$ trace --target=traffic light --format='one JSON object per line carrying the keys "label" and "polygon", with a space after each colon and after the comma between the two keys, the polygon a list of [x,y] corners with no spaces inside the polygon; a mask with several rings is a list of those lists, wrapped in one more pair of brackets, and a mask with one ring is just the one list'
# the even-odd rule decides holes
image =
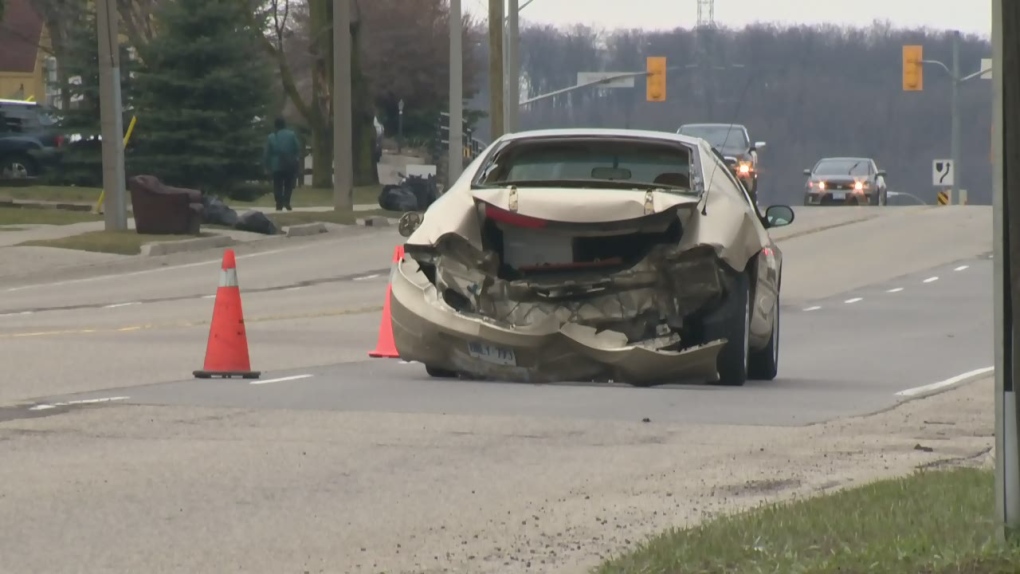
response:
{"label": "traffic light", "polygon": [[903,45],[903,91],[923,91],[923,49],[921,45]]}
{"label": "traffic light", "polygon": [[648,102],[662,102],[666,101],[666,57],[648,57],[646,69],[648,73],[647,78],[647,93],[646,97]]}

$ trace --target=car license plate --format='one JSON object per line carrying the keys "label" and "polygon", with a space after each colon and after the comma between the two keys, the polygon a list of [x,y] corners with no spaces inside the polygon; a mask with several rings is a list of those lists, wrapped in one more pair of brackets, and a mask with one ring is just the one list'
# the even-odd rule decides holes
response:
{"label": "car license plate", "polygon": [[846,196],[846,192],[832,192],[832,196],[833,200],[844,200]]}
{"label": "car license plate", "polygon": [[468,345],[469,354],[473,357],[480,360],[494,364],[506,366],[517,366],[516,357],[513,350],[477,342],[470,342]]}

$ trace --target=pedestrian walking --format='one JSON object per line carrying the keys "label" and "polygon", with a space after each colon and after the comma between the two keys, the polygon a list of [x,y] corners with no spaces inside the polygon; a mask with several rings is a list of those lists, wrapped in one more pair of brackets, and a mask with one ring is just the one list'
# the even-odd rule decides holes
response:
{"label": "pedestrian walking", "polygon": [[277,211],[284,209],[291,211],[291,198],[300,169],[301,159],[301,146],[297,136],[294,131],[287,127],[284,118],[277,118],[274,123],[275,131],[268,136],[264,152],[264,167],[272,175],[274,195]]}

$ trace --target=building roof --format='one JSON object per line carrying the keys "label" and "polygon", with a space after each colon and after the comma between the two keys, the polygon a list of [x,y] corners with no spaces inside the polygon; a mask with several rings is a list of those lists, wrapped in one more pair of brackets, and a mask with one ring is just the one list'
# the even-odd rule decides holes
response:
{"label": "building roof", "polygon": [[0,72],[10,72],[31,73],[35,71],[38,54],[44,23],[43,19],[32,7],[29,0],[6,0],[6,4],[3,19],[0,23]]}

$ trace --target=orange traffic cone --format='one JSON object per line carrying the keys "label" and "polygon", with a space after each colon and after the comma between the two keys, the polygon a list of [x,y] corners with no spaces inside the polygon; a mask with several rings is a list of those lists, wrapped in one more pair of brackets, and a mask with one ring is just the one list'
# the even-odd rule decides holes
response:
{"label": "orange traffic cone", "polygon": [[219,377],[223,378],[238,377],[250,379],[258,379],[261,372],[251,371],[248,347],[240,294],[237,278],[235,255],[233,249],[227,249],[224,254],[219,285],[217,290],[203,370],[193,371],[194,376],[198,378]]}
{"label": "orange traffic cone", "polygon": [[395,248],[393,260],[393,267],[391,271],[391,278],[387,285],[376,349],[368,353],[371,358],[399,358],[399,354],[396,349],[393,334],[391,318],[390,299],[392,287],[392,276],[396,269],[397,263],[403,258],[404,252],[403,245],[399,245]]}

